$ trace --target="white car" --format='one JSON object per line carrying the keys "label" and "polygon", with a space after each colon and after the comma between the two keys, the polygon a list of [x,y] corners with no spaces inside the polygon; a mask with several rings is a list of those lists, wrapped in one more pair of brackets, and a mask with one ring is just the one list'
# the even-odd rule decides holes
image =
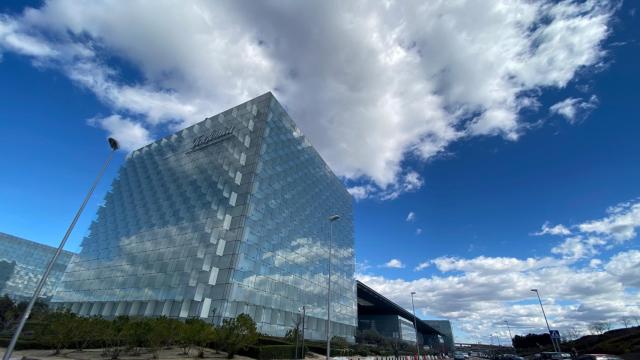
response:
{"label": "white car", "polygon": [[465,356],[466,354],[462,352],[458,351],[457,350],[454,354],[453,359],[456,360],[465,360],[466,358]]}

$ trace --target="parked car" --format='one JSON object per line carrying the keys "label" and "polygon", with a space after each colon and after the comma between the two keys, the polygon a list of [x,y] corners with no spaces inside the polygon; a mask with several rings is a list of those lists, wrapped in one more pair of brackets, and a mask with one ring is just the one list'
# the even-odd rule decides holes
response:
{"label": "parked car", "polygon": [[623,359],[619,357],[614,355],[600,354],[586,354],[578,356],[576,360],[621,360]]}
{"label": "parked car", "polygon": [[503,360],[524,360],[524,358],[516,355],[514,354],[503,354],[500,359]]}
{"label": "parked car", "polygon": [[557,360],[572,359],[571,355],[569,353],[553,352],[543,352],[539,354],[536,354],[535,359],[546,360]]}
{"label": "parked car", "polygon": [[454,351],[454,355],[453,359],[456,360],[465,360],[465,353],[464,353],[460,351],[456,351],[455,353]]}

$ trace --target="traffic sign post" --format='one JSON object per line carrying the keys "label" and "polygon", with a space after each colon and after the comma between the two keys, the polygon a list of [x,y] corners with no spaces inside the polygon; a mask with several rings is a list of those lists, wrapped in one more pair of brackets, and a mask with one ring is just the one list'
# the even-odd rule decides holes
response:
{"label": "traffic sign post", "polygon": [[561,340],[560,334],[558,330],[549,330],[550,338],[551,336],[552,343],[554,346],[555,349],[556,347],[557,344],[557,351],[560,352],[560,338]]}

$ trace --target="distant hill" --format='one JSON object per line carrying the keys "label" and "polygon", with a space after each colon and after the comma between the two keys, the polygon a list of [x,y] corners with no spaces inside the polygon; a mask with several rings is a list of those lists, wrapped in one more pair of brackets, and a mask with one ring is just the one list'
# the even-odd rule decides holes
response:
{"label": "distant hill", "polygon": [[629,356],[624,356],[625,359],[640,359],[640,327],[630,327],[632,328],[615,329],[600,335],[590,335],[584,336],[574,341],[562,344],[563,351],[569,351],[574,348],[581,354],[586,353],[602,353],[619,355],[626,354]]}

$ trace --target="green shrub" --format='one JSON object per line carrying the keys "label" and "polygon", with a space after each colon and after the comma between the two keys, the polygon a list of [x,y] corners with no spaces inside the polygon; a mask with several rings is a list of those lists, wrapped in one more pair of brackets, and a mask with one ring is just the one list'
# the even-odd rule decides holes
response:
{"label": "green shrub", "polygon": [[258,339],[258,334],[255,323],[249,315],[245,314],[240,314],[234,319],[225,319],[219,330],[220,341],[223,345],[223,349],[227,352],[229,360],[240,350],[245,350],[250,346],[255,345]]}
{"label": "green shrub", "polygon": [[[262,360],[279,359],[296,359],[296,345],[268,345],[259,347],[258,359]],[[301,354],[297,354],[299,358]]]}

